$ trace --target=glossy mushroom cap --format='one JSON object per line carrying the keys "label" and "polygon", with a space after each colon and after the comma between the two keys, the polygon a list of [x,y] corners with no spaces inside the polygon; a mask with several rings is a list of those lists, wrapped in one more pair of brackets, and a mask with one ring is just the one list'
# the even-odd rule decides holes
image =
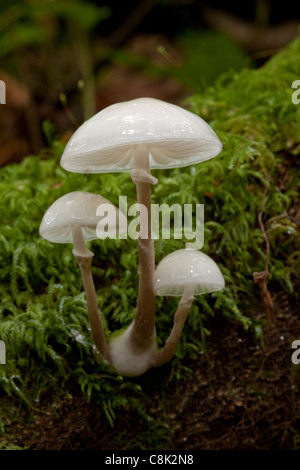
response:
{"label": "glossy mushroom cap", "polygon": [[52,242],[59,243],[73,243],[73,239],[72,230],[74,226],[80,226],[82,229],[82,233],[85,240],[93,240],[99,238],[96,232],[97,224],[102,218],[96,215],[97,209],[101,204],[108,204],[114,208],[116,217],[112,218],[108,224],[108,235],[110,228],[114,228],[119,226],[119,219],[122,232],[127,226],[125,216],[109,201],[100,195],[80,191],[76,191],[67,194],[56,200],[45,213],[41,223],[39,232],[42,237]]}
{"label": "glossy mushroom cap", "polygon": [[66,147],[61,159],[61,166],[68,171],[85,173],[116,172],[134,169],[134,154],[137,146],[143,144],[149,155],[150,168],[165,168],[182,167],[201,162],[213,158],[222,151],[222,144],[210,126],[200,117],[178,106],[159,100],[151,98],[140,98],[129,101],[114,104],[104,109],[88,120],[73,134]]}
{"label": "glossy mushroom cap", "polygon": [[198,295],[221,290],[225,285],[223,276],[219,268],[213,260],[203,252],[191,249],[180,249],[166,256],[158,265],[154,274],[154,279],[153,286],[157,295],[181,296],[186,286],[194,286],[194,295]]}

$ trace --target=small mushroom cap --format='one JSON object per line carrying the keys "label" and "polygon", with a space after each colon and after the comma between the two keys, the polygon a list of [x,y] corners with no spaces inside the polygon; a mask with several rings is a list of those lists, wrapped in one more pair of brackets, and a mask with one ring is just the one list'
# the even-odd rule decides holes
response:
{"label": "small mushroom cap", "polygon": [[117,172],[134,169],[134,154],[138,145],[143,144],[149,153],[150,168],[165,168],[182,167],[201,162],[213,158],[222,151],[222,143],[211,128],[203,119],[189,111],[175,105],[153,98],[139,98],[130,101],[114,104],[104,109],[95,115],[78,128],[69,141],[61,158],[61,166],[68,171],[86,173]]}
{"label": "small mushroom cap", "polygon": [[42,237],[52,242],[59,243],[73,243],[72,229],[75,225],[79,225],[82,229],[82,233],[85,240],[93,240],[98,238],[96,231],[97,225],[102,217],[96,215],[97,208],[103,204],[108,204],[114,208],[116,217],[108,219],[108,235],[109,231],[119,226],[119,220],[122,231],[127,227],[126,217],[109,201],[100,195],[90,193],[81,191],[76,191],[67,194],[56,200],[45,213],[41,223],[39,232]]}
{"label": "small mushroom cap", "polygon": [[200,251],[192,249],[180,249],[166,256],[158,265],[154,274],[154,279],[153,286],[157,295],[181,296],[186,286],[190,285],[194,285],[194,295],[198,295],[212,292],[220,290],[226,285],[222,274],[216,263],[207,255]]}

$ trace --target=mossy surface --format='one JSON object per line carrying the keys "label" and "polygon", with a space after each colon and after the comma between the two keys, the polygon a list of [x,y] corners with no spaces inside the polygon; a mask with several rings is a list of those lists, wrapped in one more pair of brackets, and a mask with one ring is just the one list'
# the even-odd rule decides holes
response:
{"label": "mossy surface", "polygon": [[[188,373],[184,365],[201,353],[205,353],[206,339],[210,333],[205,322],[216,314],[224,316],[228,322],[240,323],[248,334],[260,334],[264,313],[258,289],[253,280],[253,273],[264,271],[267,246],[257,219],[261,211],[270,246],[268,286],[270,290],[285,290],[294,296],[300,272],[299,215],[300,172],[299,167],[300,141],[300,107],[292,103],[292,82],[300,77],[300,42],[299,38],[258,70],[247,70],[222,76],[213,88],[188,100],[189,109],[203,117],[210,124],[224,144],[222,153],[210,161],[192,167],[152,172],[160,181],[153,189],[153,203],[205,203],[205,240],[203,251],[215,260],[224,274],[226,287],[222,292],[196,298],[169,374],[181,380]],[[6,343],[6,365],[0,365],[0,394],[2,402],[0,429],[3,433],[12,409],[28,407],[32,411],[40,409],[45,401],[55,402],[78,393],[102,408],[111,425],[123,410],[133,409],[144,419],[148,419],[144,409],[145,392],[139,382],[120,378],[107,366],[99,363],[91,341],[84,294],[79,270],[73,257],[71,245],[54,245],[39,237],[39,227],[43,214],[56,199],[71,191],[80,190],[98,193],[118,205],[120,195],[127,195],[129,205],[135,203],[135,188],[128,174],[84,175],[67,173],[58,165],[64,144],[51,136],[51,145],[43,154],[26,158],[22,163],[2,168],[0,172],[0,204],[1,226],[0,240],[1,276],[0,339]],[[88,245],[94,253],[93,272],[101,314],[108,334],[129,324],[134,316],[137,292],[137,246],[134,240],[98,240]],[[157,328],[159,345],[163,344],[170,330],[177,303],[177,299],[157,298]],[[157,262],[171,251],[184,247],[183,240],[155,241]],[[166,442],[169,431],[161,420],[160,431]],[[258,317],[250,313],[255,304],[258,309]]]}

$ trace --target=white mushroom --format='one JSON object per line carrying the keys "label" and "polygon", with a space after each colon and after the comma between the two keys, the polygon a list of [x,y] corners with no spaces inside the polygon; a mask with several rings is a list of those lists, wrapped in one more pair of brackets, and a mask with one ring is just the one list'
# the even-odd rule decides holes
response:
{"label": "white mushroom", "polygon": [[61,166],[68,171],[86,173],[117,172],[131,170],[131,176],[137,188],[137,202],[146,206],[148,213],[147,221],[141,213],[140,225],[144,227],[139,231],[144,234],[146,223],[148,230],[148,238],[139,238],[139,283],[136,316],[131,330],[132,342],[136,348],[142,350],[152,346],[155,327],[155,296],[151,281],[155,267],[154,242],[151,238],[151,184],[156,184],[158,180],[149,173],[151,168],[156,169],[182,167],[205,161],[218,155],[222,148],[222,144],[210,126],[202,119],[196,115],[175,105],[151,98],[139,98],[131,101],[114,104],[104,109],[83,124],[74,134],[67,145],[61,159]]}
{"label": "white mushroom", "polygon": [[122,232],[127,226],[127,222],[125,216],[111,203],[100,195],[92,194],[87,192],[75,191],[61,197],[52,204],[45,214],[40,225],[40,235],[44,238],[55,243],[73,243],[74,247],[73,252],[81,271],[87,301],[89,321],[90,321],[92,337],[97,348],[105,360],[109,360],[109,350],[104,333],[102,324],[98,308],[96,293],[91,271],[91,266],[93,254],[85,245],[85,240],[93,240],[98,238],[97,232],[97,226],[101,218],[96,215],[99,206],[108,206],[114,209],[111,214],[115,213],[115,217],[111,217],[107,225],[107,236],[111,230],[115,231],[116,227]]}
{"label": "white mushroom", "polygon": [[[117,172],[134,169],[139,165],[143,166],[149,161],[150,168],[154,169],[182,167],[208,160],[219,154],[222,149],[222,143],[208,124],[200,117],[178,106],[159,100],[151,98],[139,98],[130,101],[114,104],[102,110],[83,124],[73,135],[66,147],[61,160],[61,166],[68,171],[86,173]],[[140,152],[138,148],[141,144],[146,153]]]}
{"label": "white mushroom", "polygon": [[161,260],[157,267],[154,275],[153,284],[156,295],[181,296],[187,286],[192,286],[193,290],[193,295],[198,295],[217,291],[223,289],[225,284],[223,276],[217,264],[207,255],[200,251],[192,249],[181,249],[171,253]]}
{"label": "white mushroom", "polygon": [[218,266],[209,256],[202,252],[192,249],[180,249],[168,255],[159,263],[154,274],[153,283],[154,289],[157,295],[182,296],[174,317],[174,325],[169,337],[163,349],[158,352],[155,366],[159,366],[169,362],[173,355],[180,338],[183,328],[195,295],[199,295],[220,290],[224,288],[225,282],[222,274]]}

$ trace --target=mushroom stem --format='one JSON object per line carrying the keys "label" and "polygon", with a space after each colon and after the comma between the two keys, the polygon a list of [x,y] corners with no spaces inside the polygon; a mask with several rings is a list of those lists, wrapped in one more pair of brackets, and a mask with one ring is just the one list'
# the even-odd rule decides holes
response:
{"label": "mushroom stem", "polygon": [[88,315],[91,330],[92,338],[97,348],[104,360],[110,361],[109,348],[105,337],[101,318],[99,312],[96,292],[91,270],[91,265],[94,254],[89,250],[87,248],[83,238],[81,226],[74,226],[72,230],[74,246],[73,253],[80,268],[87,301]]}
{"label": "mushroom stem", "polygon": [[78,256],[85,257],[89,258],[89,257],[93,258],[93,253],[87,248],[83,237],[81,225],[74,225],[72,229],[73,244],[74,246],[73,252],[74,256]]}
{"label": "mushroom stem", "polygon": [[154,367],[158,367],[163,365],[169,362],[172,358],[175,352],[178,343],[186,320],[192,304],[194,297],[194,285],[190,285],[185,287],[185,288],[174,317],[174,324],[171,332],[162,350],[158,351],[154,366]]}
{"label": "mushroom stem", "polygon": [[140,233],[144,233],[143,227],[147,224],[147,238],[138,238],[138,248],[139,264],[138,268],[139,278],[138,294],[136,315],[133,323],[132,334],[132,339],[136,346],[148,347],[148,343],[153,341],[153,333],[155,329],[155,295],[152,281],[155,267],[154,241],[151,237],[151,184],[156,184],[157,180],[151,176],[149,162],[149,151],[145,145],[141,145],[137,147],[134,162],[135,168],[131,174],[133,181],[136,185],[137,197],[137,202],[145,206],[147,210],[147,220],[145,220],[142,212],[140,215]]}

